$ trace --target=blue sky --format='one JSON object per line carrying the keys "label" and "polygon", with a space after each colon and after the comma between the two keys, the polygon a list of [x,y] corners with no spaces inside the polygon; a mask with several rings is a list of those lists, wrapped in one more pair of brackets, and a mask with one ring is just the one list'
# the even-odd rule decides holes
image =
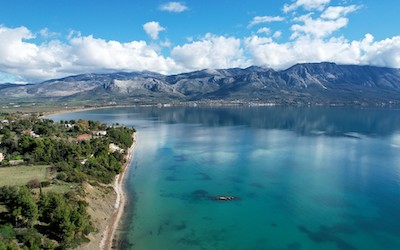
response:
{"label": "blue sky", "polygon": [[2,0],[0,4],[0,82],[34,82],[79,73],[147,70],[170,74],[206,68],[246,67],[252,65],[270,67],[278,70],[286,68],[296,63],[327,61],[345,64],[366,64],[391,67],[400,67],[400,34],[398,16],[400,12],[400,1],[390,0],[255,0],[247,1],[231,0],[175,1],[149,0],[145,1],[129,0]]}

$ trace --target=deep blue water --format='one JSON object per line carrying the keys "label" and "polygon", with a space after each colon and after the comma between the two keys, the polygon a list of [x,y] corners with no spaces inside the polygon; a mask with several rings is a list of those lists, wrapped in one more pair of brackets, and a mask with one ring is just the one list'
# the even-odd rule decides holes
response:
{"label": "deep blue water", "polygon": [[[138,142],[135,154],[127,175],[127,189],[130,201],[118,244],[121,249],[241,249],[337,249],[344,250],[361,249],[400,249],[400,111],[383,109],[317,108],[126,108],[97,110],[50,116],[54,119],[96,119],[110,124],[117,123],[135,127],[138,131]],[[215,195],[235,195],[241,199],[226,202],[212,200]]]}

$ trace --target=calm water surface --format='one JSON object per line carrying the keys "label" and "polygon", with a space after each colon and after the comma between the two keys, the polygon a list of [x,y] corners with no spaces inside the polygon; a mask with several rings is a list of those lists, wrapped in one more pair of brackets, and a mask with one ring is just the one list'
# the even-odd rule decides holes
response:
{"label": "calm water surface", "polygon": [[[400,249],[400,111],[382,109],[310,108],[121,108],[90,111],[50,116],[54,119],[96,119],[110,124],[117,123],[133,126],[138,129],[138,143],[134,158],[127,175],[127,188],[130,201],[118,244],[121,249],[142,249],[146,250],[181,249],[339,249],[344,250],[361,249]],[[240,196],[239,200],[223,202],[211,199],[217,195]]]}

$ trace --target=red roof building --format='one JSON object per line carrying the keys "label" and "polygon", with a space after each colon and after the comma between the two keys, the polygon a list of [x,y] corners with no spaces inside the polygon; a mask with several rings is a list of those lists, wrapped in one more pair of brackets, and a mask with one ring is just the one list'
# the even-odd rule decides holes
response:
{"label": "red roof building", "polygon": [[84,141],[88,141],[92,139],[92,135],[88,134],[83,134],[78,136],[77,137],[77,141],[80,142]]}

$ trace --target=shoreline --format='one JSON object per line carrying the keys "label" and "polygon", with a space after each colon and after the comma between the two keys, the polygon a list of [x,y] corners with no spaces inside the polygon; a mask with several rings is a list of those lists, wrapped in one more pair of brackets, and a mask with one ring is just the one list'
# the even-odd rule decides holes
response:
{"label": "shoreline", "polygon": [[132,137],[133,137],[133,143],[129,149],[126,156],[126,161],[120,174],[116,175],[113,187],[116,194],[116,200],[114,206],[114,211],[107,226],[101,234],[102,237],[99,246],[99,250],[108,250],[112,249],[113,245],[113,241],[116,236],[117,229],[120,224],[122,216],[124,212],[127,201],[126,196],[124,189],[124,181],[126,172],[128,167],[131,162],[133,157],[133,153],[136,146],[137,136],[137,132],[135,132]]}
{"label": "shoreline", "polygon": [[[92,220],[98,227],[99,231],[95,233],[91,233],[89,237],[90,241],[81,245],[76,248],[78,250],[109,250],[113,249],[113,242],[117,234],[116,232],[121,222],[121,219],[124,213],[127,201],[126,194],[124,188],[124,181],[128,166],[132,161],[133,155],[137,142],[137,131],[135,131],[132,136],[133,140],[133,144],[127,150],[125,157],[126,160],[123,166],[121,173],[115,176],[114,183],[108,187],[112,188],[113,192],[109,193],[105,189],[96,194],[96,192],[92,193],[86,198],[89,204],[89,210],[92,209],[92,211],[87,211],[92,215]],[[45,118],[50,115],[57,114],[61,114],[73,112],[78,112],[111,108],[120,107],[134,107],[132,106],[116,106],[112,107],[108,106],[99,107],[84,107],[80,108],[64,109],[42,112],[42,118]],[[100,215],[94,216],[96,210],[100,212]],[[106,203],[102,202],[98,203],[103,197]],[[115,201],[112,203],[108,203],[108,201]]]}

